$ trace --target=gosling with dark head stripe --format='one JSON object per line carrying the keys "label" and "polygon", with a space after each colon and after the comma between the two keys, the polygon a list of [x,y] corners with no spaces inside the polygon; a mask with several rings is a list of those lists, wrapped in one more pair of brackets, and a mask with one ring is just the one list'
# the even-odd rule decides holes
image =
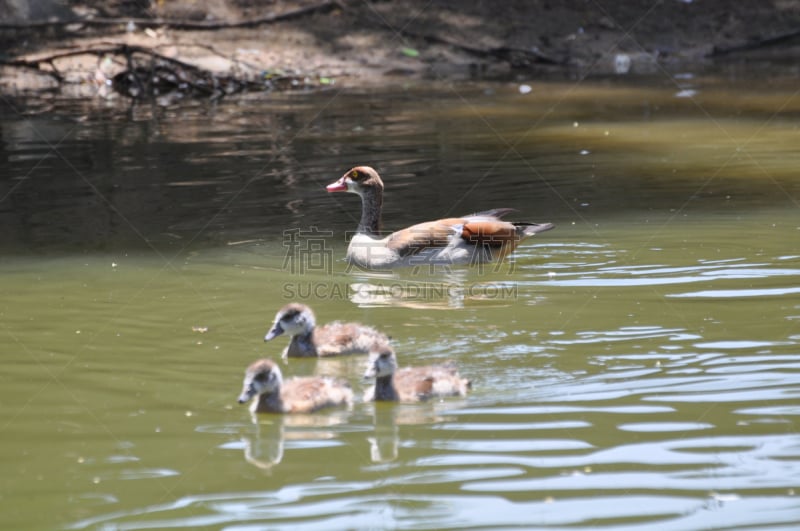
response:
{"label": "gosling with dark head stripe", "polygon": [[243,384],[243,389],[238,399],[239,404],[251,403],[250,410],[254,413],[310,413],[329,407],[352,405],[353,393],[349,385],[345,382],[330,377],[296,377],[283,381],[281,370],[277,364],[268,359],[261,359],[251,364],[246,371]]}
{"label": "gosling with dark head stripe", "polygon": [[389,338],[374,328],[358,323],[336,321],[317,327],[314,312],[306,305],[294,302],[286,305],[277,312],[272,326],[263,340],[268,341],[282,334],[290,335],[290,343],[283,353],[283,357],[323,357],[353,354],[365,354],[388,348]]}
{"label": "gosling with dark head stripe", "polygon": [[396,354],[391,348],[370,355],[368,366],[364,374],[365,379],[375,379],[375,386],[367,390],[364,396],[364,401],[384,401],[417,402],[426,400],[436,397],[459,396],[465,396],[471,387],[470,381],[460,376],[455,367],[451,364],[398,368]]}

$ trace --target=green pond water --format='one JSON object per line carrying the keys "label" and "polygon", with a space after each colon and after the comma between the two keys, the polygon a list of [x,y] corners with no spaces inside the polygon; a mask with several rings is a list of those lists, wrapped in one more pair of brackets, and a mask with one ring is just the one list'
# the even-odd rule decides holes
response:
{"label": "green pond water", "polygon": [[[676,81],[528,83],[533,91],[522,95],[516,83],[429,86],[382,92],[255,95],[208,105],[188,102],[177,107],[49,101],[29,105],[6,99],[0,107],[0,331],[3,365],[0,389],[0,529],[659,529],[794,529],[800,518],[800,133],[800,102],[795,79],[754,82],[686,75]],[[314,415],[253,418],[237,401],[245,366],[259,357],[278,358],[286,340],[262,341],[276,310],[293,299],[311,304],[320,322],[342,319],[372,324],[392,336],[401,366],[455,360],[474,386],[470,397],[422,404],[364,404]],[[354,195],[325,193],[324,186],[360,163],[375,166],[385,178],[385,228],[498,207],[513,207],[512,219],[555,223],[557,228],[529,240],[501,267],[403,270],[389,275],[352,270],[343,262],[347,233],[355,229],[361,206]],[[365,357],[291,361],[282,364],[284,375],[333,374],[347,379],[360,396]]]}

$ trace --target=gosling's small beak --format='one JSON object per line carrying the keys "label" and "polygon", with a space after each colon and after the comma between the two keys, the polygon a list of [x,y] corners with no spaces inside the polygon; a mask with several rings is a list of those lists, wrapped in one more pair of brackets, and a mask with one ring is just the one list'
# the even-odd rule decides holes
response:
{"label": "gosling's small beak", "polygon": [[365,371],[362,377],[363,380],[370,380],[376,378],[377,372],[377,370],[374,364],[370,364]]}
{"label": "gosling's small beak", "polygon": [[249,389],[245,389],[241,394],[238,399],[238,403],[240,404],[244,404],[248,402],[252,399],[254,393]]}
{"label": "gosling's small beak", "polygon": [[280,325],[280,323],[276,323],[270,331],[265,335],[264,340],[265,342],[270,340],[284,333],[284,331]]}
{"label": "gosling's small beak", "polygon": [[329,184],[325,189],[329,192],[344,192],[348,191],[348,185],[347,187],[346,177],[343,177],[333,183]]}

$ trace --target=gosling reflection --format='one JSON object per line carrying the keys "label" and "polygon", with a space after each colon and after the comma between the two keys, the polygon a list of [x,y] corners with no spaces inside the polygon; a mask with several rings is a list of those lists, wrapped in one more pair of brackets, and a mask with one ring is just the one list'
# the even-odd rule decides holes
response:
{"label": "gosling reflection", "polygon": [[332,428],[347,422],[349,413],[346,409],[323,414],[291,415],[265,415],[251,412],[251,417],[254,427],[252,435],[241,437],[245,460],[252,465],[267,472],[283,461],[287,443],[291,451],[291,442],[301,442],[324,441],[338,438],[338,432]]}
{"label": "gosling reflection", "polygon": [[268,429],[262,429],[262,425],[258,422],[254,413],[253,418],[255,426],[255,432],[253,437],[242,436],[242,440],[245,460],[252,465],[267,472],[282,461],[284,453],[284,434],[283,417],[276,417],[275,421],[269,423]]}
{"label": "gosling reflection", "polygon": [[365,438],[369,446],[371,461],[376,464],[392,462],[398,458],[401,446],[402,431],[410,427],[424,425],[430,425],[453,420],[452,416],[446,415],[445,410],[452,410],[453,406],[459,407],[463,405],[464,401],[457,401],[439,402],[434,401],[414,404],[399,404],[391,402],[374,402],[364,406],[372,408],[374,432]]}
{"label": "gosling reflection", "polygon": [[370,458],[373,463],[385,463],[393,461],[397,459],[399,454],[399,446],[400,442],[396,408],[388,407],[375,407],[374,416],[374,431],[373,435],[367,437],[367,441],[370,447]]}

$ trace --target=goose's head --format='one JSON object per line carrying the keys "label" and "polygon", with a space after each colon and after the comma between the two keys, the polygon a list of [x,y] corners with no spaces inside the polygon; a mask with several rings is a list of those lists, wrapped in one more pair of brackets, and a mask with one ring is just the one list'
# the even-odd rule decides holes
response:
{"label": "goose's head", "polygon": [[291,337],[297,335],[305,335],[311,332],[315,326],[315,317],[311,308],[303,304],[297,303],[289,303],[280,309],[276,315],[272,327],[265,336],[264,340],[268,341],[284,333]]}
{"label": "goose's head", "polygon": [[253,363],[246,369],[242,391],[238,399],[238,403],[243,404],[262,394],[271,394],[277,392],[280,388],[282,381],[282,374],[279,367],[272,360],[262,359]]}
{"label": "goose's head", "polygon": [[365,379],[371,379],[391,376],[397,369],[397,361],[395,353],[391,348],[388,347],[377,352],[371,353],[369,358],[368,365],[363,377]]}
{"label": "goose's head", "polygon": [[351,169],[347,172],[338,180],[326,187],[328,192],[348,192],[355,193],[362,196],[369,191],[377,191],[382,193],[384,186],[379,174],[372,167],[366,166],[360,166]]}

